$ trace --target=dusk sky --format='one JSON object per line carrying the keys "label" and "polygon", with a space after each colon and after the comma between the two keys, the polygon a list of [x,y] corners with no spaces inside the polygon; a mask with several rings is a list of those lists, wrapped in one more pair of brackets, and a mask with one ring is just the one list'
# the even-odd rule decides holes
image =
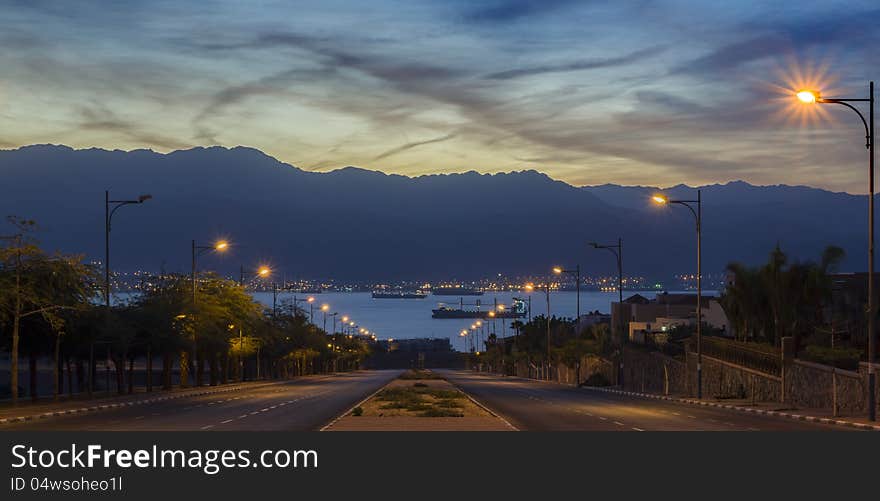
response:
{"label": "dusk sky", "polygon": [[803,84],[821,88],[827,97],[867,97],[867,81],[880,78],[880,10],[874,1],[725,2],[679,1],[398,1],[232,2],[130,1],[96,2],[1,0],[0,5],[0,148],[11,148],[34,143],[55,143],[73,146],[167,151],[201,145],[251,146],[303,169],[325,171],[350,165],[409,175],[474,170],[485,172],[536,169],[573,184],[692,185],[742,179],[755,184],[801,184],[865,194],[866,154],[861,122],[850,110],[818,104],[808,116],[790,93]]}

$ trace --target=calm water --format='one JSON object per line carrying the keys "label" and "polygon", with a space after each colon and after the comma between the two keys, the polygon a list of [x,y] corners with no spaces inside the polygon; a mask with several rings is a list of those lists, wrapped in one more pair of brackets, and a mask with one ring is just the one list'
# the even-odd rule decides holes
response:
{"label": "calm water", "polygon": [[[429,296],[424,299],[373,299],[370,293],[325,292],[315,295],[314,320],[318,326],[322,326],[324,317],[320,309],[321,304],[327,304],[331,307],[328,313],[338,312],[337,319],[347,315],[359,326],[368,329],[380,339],[430,337],[451,339],[454,347],[460,349],[464,348],[463,341],[458,334],[471,326],[476,319],[431,319],[431,311],[441,303],[454,307],[459,307],[459,296]],[[521,292],[487,293],[482,296],[467,296],[462,298],[466,309],[475,309],[474,303],[479,300],[484,311],[489,310],[495,301],[510,307],[514,297],[526,299],[531,298],[532,317],[547,313],[546,292],[537,291],[530,294]],[[581,314],[596,310],[610,314],[610,304],[618,298],[617,292],[581,291]],[[550,296],[550,315],[574,318],[576,311],[576,291],[553,291]],[[272,306],[272,292],[254,292],[254,298],[268,307]],[[507,336],[513,334],[509,327],[511,319],[504,321],[496,320],[496,330],[500,335],[504,329]],[[292,302],[294,294],[278,293],[278,303]],[[130,294],[120,293],[114,295],[114,301],[130,298]],[[333,318],[327,314],[327,329],[333,329]],[[648,298],[653,298],[657,291],[640,292]],[[299,306],[308,313],[308,304],[300,301]],[[626,291],[623,297],[627,297],[635,292]],[[703,291],[708,295],[714,295],[715,291]],[[297,298],[302,299],[304,295],[298,293]]]}
{"label": "calm water", "polygon": [[[424,299],[373,299],[370,293],[323,293],[315,295],[314,322],[321,327],[324,317],[319,310],[321,304],[331,305],[328,313],[339,312],[338,317],[348,316],[360,326],[370,330],[381,339],[392,338],[436,337],[451,339],[455,347],[462,349],[462,343],[457,333],[471,326],[476,319],[431,319],[431,311],[441,303],[454,307],[459,307],[459,296],[429,296]],[[464,296],[465,309],[475,309],[474,303],[480,299],[483,312],[491,308],[494,301],[510,307],[513,297],[527,299],[531,296],[532,316],[547,314],[546,293],[538,292],[527,294],[520,292],[504,293],[487,293],[482,296]],[[597,310],[604,313],[610,313],[610,303],[619,299],[616,292],[581,291],[581,313]],[[574,317],[576,312],[576,293],[572,291],[553,291],[550,297],[551,315]],[[272,293],[253,293],[257,300],[271,307]],[[292,294],[279,295],[279,303],[285,299],[292,301]],[[501,320],[496,320],[497,333],[501,334],[503,326]],[[327,315],[327,328],[332,329],[332,317]],[[308,312],[308,305],[300,301],[299,306]],[[508,336],[512,333],[509,329],[510,319],[505,322]],[[646,297],[653,297],[654,292],[649,292]]]}

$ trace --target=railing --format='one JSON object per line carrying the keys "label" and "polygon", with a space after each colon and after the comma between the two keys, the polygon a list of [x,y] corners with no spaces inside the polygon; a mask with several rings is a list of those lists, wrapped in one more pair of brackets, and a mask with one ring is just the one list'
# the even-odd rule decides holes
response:
{"label": "railing", "polygon": [[[705,336],[702,340],[702,354],[729,362],[778,377],[782,375],[782,361],[779,349],[771,346],[739,342],[716,337]],[[690,339],[688,343],[688,351],[696,352],[696,339]]]}

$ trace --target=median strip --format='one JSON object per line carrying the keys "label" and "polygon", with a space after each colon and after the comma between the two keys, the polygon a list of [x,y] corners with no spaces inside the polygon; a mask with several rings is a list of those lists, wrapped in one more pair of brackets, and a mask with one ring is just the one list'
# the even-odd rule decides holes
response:
{"label": "median strip", "polygon": [[426,370],[410,370],[373,394],[323,428],[322,431],[507,431],[515,428],[434,372]]}

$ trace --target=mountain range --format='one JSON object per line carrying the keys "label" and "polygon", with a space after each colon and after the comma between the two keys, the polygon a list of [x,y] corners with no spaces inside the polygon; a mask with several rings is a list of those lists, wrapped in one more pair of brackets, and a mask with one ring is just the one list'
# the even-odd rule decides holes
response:
{"label": "mountain range", "polygon": [[[227,237],[234,245],[228,255],[202,256],[199,266],[227,273],[266,262],[290,276],[343,278],[349,280],[470,279],[497,275],[532,275],[546,273],[554,264],[582,266],[583,273],[614,273],[613,256],[587,247],[590,241],[610,243],[623,238],[625,273],[658,278],[695,271],[695,230],[693,214],[681,206],[656,207],[649,198],[660,190],[656,187],[605,185],[576,187],[533,170],[489,175],[473,172],[408,177],[349,167],[323,173],[304,171],[251,148],[201,147],[164,154],[146,150],[75,149],[53,145],[34,145],[0,152],[0,214],[34,218],[39,224],[38,238],[45,248],[102,259],[104,246],[104,190],[110,190],[111,199],[129,199],[148,192],[154,198],[138,207],[124,207],[114,216],[112,234],[114,270],[188,271],[192,238],[202,245]],[[867,257],[867,197],[800,186],[756,186],[740,181],[699,187],[703,202],[703,273],[719,273],[728,262],[762,263],[777,243],[794,259],[817,259],[823,248],[831,243],[846,249],[843,271],[865,270]],[[695,199],[697,188],[681,185],[662,190],[672,198]]]}

